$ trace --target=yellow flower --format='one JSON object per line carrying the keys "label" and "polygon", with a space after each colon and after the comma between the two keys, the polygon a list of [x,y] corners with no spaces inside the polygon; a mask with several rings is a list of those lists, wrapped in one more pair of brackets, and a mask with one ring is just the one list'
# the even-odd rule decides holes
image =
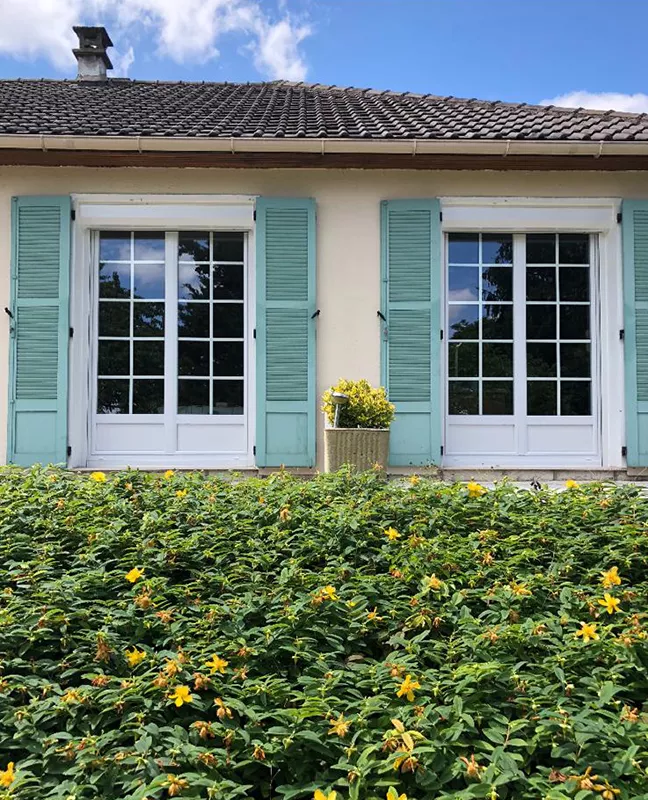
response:
{"label": "yellow flower", "polygon": [[583,638],[583,642],[586,643],[592,640],[598,640],[599,636],[596,630],[596,623],[589,623],[581,622],[581,629],[575,633],[576,638],[580,636]]}
{"label": "yellow flower", "polygon": [[382,621],[383,618],[378,615],[376,606],[372,611],[367,612],[367,619],[370,621],[376,621],[374,622]]}
{"label": "yellow flower", "polygon": [[183,489],[181,490],[176,491],[176,496],[179,498],[185,498],[189,490]]}
{"label": "yellow flower", "polygon": [[164,478],[167,480],[171,479],[174,475],[175,474],[174,470],[170,469],[167,469],[164,474]]}
{"label": "yellow flower", "polygon": [[510,587],[513,593],[519,596],[529,596],[533,593],[523,584],[512,581]]}
{"label": "yellow flower", "polygon": [[90,479],[93,481],[98,482],[106,482],[107,478],[104,472],[96,471],[96,472],[92,472],[90,475]]}
{"label": "yellow flower", "polygon": [[619,610],[620,605],[620,601],[616,598],[612,597],[609,593],[604,593],[604,599],[599,599],[598,604],[604,607],[609,615]]}
{"label": "yellow flower", "polygon": [[82,702],[82,698],[80,694],[75,689],[70,689],[64,694],[61,701],[67,704],[74,703],[78,703]]}
{"label": "yellow flower", "polygon": [[318,789],[314,791],[313,800],[336,800],[336,791],[332,791],[327,794]]}
{"label": "yellow flower", "polygon": [[170,798],[181,794],[184,789],[189,788],[189,784],[187,780],[179,778],[173,775],[169,774],[167,776],[167,792]]}
{"label": "yellow flower", "polygon": [[565,483],[565,487],[568,489],[574,489],[579,487],[579,483],[576,481],[572,479],[568,479]]}
{"label": "yellow flower", "polygon": [[169,699],[174,700],[176,706],[179,707],[186,703],[191,703],[193,700],[189,687],[181,685],[176,687],[173,693],[169,695]]}
{"label": "yellow flower", "polygon": [[420,481],[420,477],[417,475],[413,475],[409,478],[409,482],[411,486],[417,486]]}
{"label": "yellow flower", "polygon": [[146,658],[146,653],[137,649],[134,646],[132,650],[127,650],[125,654],[128,662],[131,667],[135,667],[140,663]]}
{"label": "yellow flower", "polygon": [[405,793],[398,794],[397,790],[393,787],[389,787],[386,796],[386,800],[408,800]]}
{"label": "yellow flower", "polygon": [[136,567],[130,570],[125,576],[126,580],[131,583],[134,583],[144,575],[143,571]]}
{"label": "yellow flower", "polygon": [[390,541],[394,541],[402,535],[394,528],[390,527],[384,531],[384,533]]}
{"label": "yellow flower", "polygon": [[400,697],[406,696],[407,700],[411,702],[414,700],[414,691],[422,687],[417,680],[412,680],[411,675],[407,674],[399,689],[397,691],[397,696]]}
{"label": "yellow flower", "polygon": [[328,735],[336,735],[342,738],[347,734],[351,723],[344,719],[344,714],[340,714],[338,718],[330,721],[330,730],[328,731]]}
{"label": "yellow flower", "polygon": [[285,507],[280,510],[279,516],[282,523],[288,522],[291,518],[291,514],[289,508]]}
{"label": "yellow flower", "polygon": [[14,769],[14,762],[8,762],[6,770],[0,770],[0,786],[5,787],[9,787],[13,782],[15,778]]}
{"label": "yellow flower", "polygon": [[615,585],[620,585],[622,581],[618,573],[618,566],[614,566],[605,572],[601,573],[602,577],[602,583],[604,588],[611,588]]}
{"label": "yellow flower", "polygon": [[472,481],[467,484],[468,495],[472,498],[479,497],[487,493],[487,489],[477,482]]}
{"label": "yellow flower", "polygon": [[316,604],[319,604],[325,600],[335,601],[339,599],[336,593],[335,587],[331,585],[328,585],[318,590],[317,595],[316,593],[312,601]]}
{"label": "yellow flower", "polygon": [[427,589],[437,590],[441,588],[443,583],[434,573],[430,576],[425,578],[425,585]]}
{"label": "yellow flower", "polygon": [[217,671],[221,674],[225,674],[225,669],[228,665],[228,661],[221,658],[218,655],[214,654],[211,660],[206,663],[206,666],[210,668],[211,674],[215,674]]}

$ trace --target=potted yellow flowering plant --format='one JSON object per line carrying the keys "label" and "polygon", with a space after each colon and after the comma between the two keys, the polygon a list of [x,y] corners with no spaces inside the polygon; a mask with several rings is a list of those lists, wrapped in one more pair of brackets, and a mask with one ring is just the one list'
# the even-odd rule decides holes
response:
{"label": "potted yellow flowering plant", "polygon": [[387,467],[389,444],[389,427],[394,417],[395,407],[387,398],[384,387],[373,388],[366,379],[362,379],[357,381],[342,379],[324,393],[322,409],[326,417],[327,423],[325,430],[325,468],[327,472],[335,471],[345,464],[351,464],[361,471],[380,465],[383,469]]}

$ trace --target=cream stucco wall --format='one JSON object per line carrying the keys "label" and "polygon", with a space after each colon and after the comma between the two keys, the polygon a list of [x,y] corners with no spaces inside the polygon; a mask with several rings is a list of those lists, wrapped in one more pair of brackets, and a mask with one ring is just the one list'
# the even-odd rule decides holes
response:
{"label": "cream stucco wall", "polygon": [[[10,199],[16,195],[91,193],[176,194],[253,194],[315,198],[317,202],[317,283],[319,308],[317,382],[318,395],[339,377],[365,377],[378,384],[380,377],[380,330],[376,314],[380,301],[380,251],[379,204],[382,199],[448,196],[510,196],[648,198],[648,173],[590,173],[458,172],[327,170],[286,170],[23,168],[0,168],[0,308],[9,304],[10,222]],[[8,324],[0,322],[0,387],[7,386]],[[0,392],[0,461],[5,459],[7,394],[3,388]],[[322,460],[321,429],[318,434],[318,462]]]}

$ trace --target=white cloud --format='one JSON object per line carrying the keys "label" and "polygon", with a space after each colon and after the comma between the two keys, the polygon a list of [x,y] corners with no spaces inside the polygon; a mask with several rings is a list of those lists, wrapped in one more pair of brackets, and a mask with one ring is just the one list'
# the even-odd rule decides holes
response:
{"label": "white cloud", "polygon": [[0,53],[23,59],[46,57],[58,70],[69,70],[74,63],[71,50],[76,40],[71,28],[73,24],[105,24],[119,49],[112,57],[116,74],[126,74],[134,59],[137,42],[148,37],[160,55],[181,63],[202,63],[219,56],[218,42],[230,33],[249,37],[249,51],[259,72],[266,77],[302,80],[306,77],[307,67],[298,45],[311,33],[310,26],[293,21],[283,1],[279,6],[281,17],[275,20],[265,11],[257,0],[31,0],[29,14],[25,14],[25,0],[2,0],[0,7]]}
{"label": "white cloud", "polygon": [[541,101],[540,105],[550,105],[601,110],[607,110],[611,109],[623,112],[648,113],[648,95],[643,93],[627,94],[610,92],[594,93],[582,90],[569,93]]}

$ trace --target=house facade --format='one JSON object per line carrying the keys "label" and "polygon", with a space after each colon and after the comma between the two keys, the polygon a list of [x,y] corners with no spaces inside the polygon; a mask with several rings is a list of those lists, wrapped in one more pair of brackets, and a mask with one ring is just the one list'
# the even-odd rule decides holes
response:
{"label": "house facade", "polygon": [[147,83],[106,77],[108,37],[102,29],[79,29],[79,79],[72,81],[0,81],[0,288],[6,313],[0,332],[0,381],[9,387],[0,397],[0,448],[11,464],[60,463],[83,468],[321,468],[323,425],[319,397],[341,376],[384,384],[397,409],[391,437],[390,467],[405,470],[434,465],[452,469],[567,470],[621,470],[648,465],[648,120],[640,115],[550,108],[278,82],[254,84]]}

